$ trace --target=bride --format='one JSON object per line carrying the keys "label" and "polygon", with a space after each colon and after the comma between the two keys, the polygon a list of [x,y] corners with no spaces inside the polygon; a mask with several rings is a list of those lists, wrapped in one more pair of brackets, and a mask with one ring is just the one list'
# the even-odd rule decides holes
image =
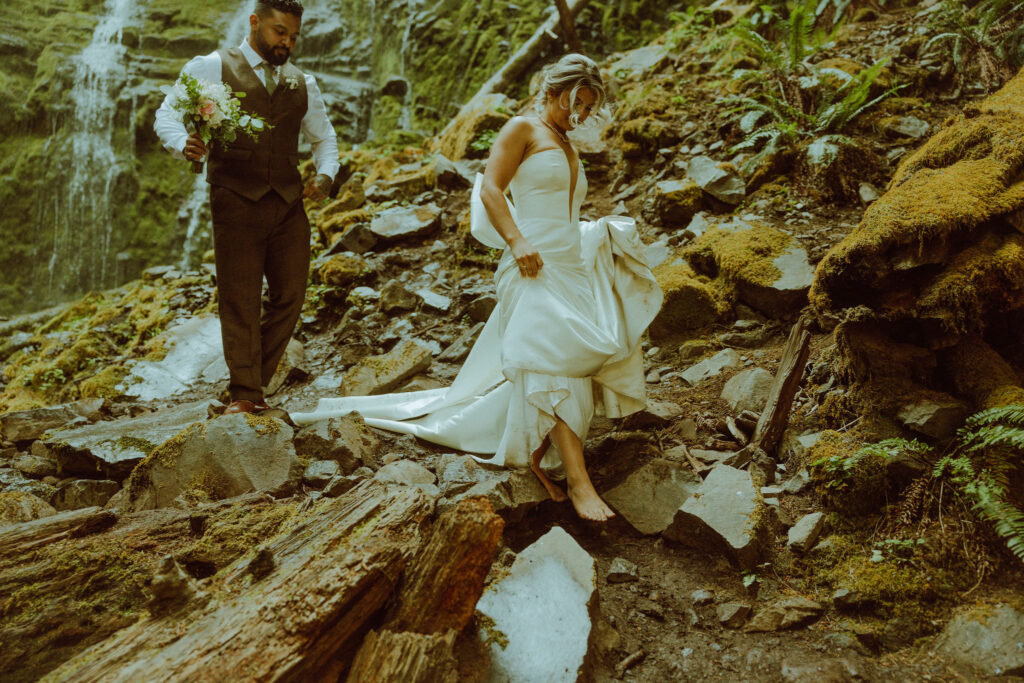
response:
{"label": "bride", "polygon": [[[298,425],[358,411],[370,426],[406,433],[473,454],[479,461],[504,466],[530,467],[555,501],[570,499],[580,517],[601,522],[615,515],[594,488],[586,468],[582,445],[595,412],[600,409],[609,417],[622,417],[645,407],[645,389],[640,338],[660,307],[663,296],[644,260],[632,218],[612,216],[580,223],[579,213],[588,185],[579,156],[567,135],[605,105],[605,89],[596,63],[581,54],[568,54],[546,69],[537,99],[537,115],[512,117],[496,137],[483,175],[478,175],[471,202],[472,235],[488,246],[504,249],[495,274],[498,304],[450,388],[398,394],[321,399],[313,412],[291,416]],[[551,480],[546,471],[562,462],[569,494]],[[504,195],[510,189],[512,204]]]}

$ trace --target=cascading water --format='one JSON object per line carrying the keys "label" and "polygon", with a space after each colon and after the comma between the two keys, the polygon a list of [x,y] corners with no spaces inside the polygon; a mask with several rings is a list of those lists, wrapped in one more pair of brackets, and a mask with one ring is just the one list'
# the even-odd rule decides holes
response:
{"label": "cascading water", "polygon": [[108,286],[114,283],[117,273],[109,255],[118,187],[129,170],[134,156],[134,136],[130,126],[135,100],[124,101],[118,98],[129,78],[127,51],[122,42],[122,31],[138,22],[140,15],[138,0],[106,0],[104,14],[95,28],[91,43],[73,59],[74,82],[70,95],[74,115],[70,123],[71,176],[66,190],[57,200],[51,256],[49,262],[49,298],[68,291]]}

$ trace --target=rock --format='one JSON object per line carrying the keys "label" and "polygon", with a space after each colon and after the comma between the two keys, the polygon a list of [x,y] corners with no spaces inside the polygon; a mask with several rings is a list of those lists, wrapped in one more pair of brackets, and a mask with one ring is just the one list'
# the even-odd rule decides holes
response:
{"label": "rock", "polygon": [[859,186],[858,194],[864,204],[869,204],[877,200],[881,195],[877,188],[875,188],[871,183],[862,182]]}
{"label": "rock", "polygon": [[724,349],[713,356],[689,367],[682,374],[683,379],[691,385],[695,385],[705,379],[717,376],[726,370],[739,367],[742,363],[739,353],[732,349]]}
{"label": "rock", "polygon": [[678,361],[685,363],[692,362],[717,348],[715,345],[707,341],[706,340],[688,340],[680,345],[678,351]]}
{"label": "rock", "polygon": [[443,312],[448,311],[452,303],[450,298],[427,289],[418,289],[415,293],[423,302],[428,307]]}
{"label": "rock", "polygon": [[823,613],[824,609],[821,605],[803,597],[796,596],[779,600],[757,613],[744,630],[748,632],[768,632],[788,629],[803,625],[817,618]]}
{"label": "rock", "polygon": [[10,460],[9,466],[32,478],[41,479],[48,476],[57,476],[58,470],[56,459],[40,457],[33,455],[19,453]]}
{"label": "rock", "polygon": [[702,191],[699,185],[691,178],[679,180],[666,180],[655,184],[653,204],[654,215],[664,228],[674,228],[688,225],[701,207],[702,201]]}
{"label": "rock", "polygon": [[968,407],[963,403],[952,398],[947,401],[942,401],[923,399],[903,406],[897,416],[898,420],[906,427],[920,434],[936,439],[943,439],[954,436],[958,428],[963,424],[969,413]]}
{"label": "rock", "polygon": [[103,421],[77,428],[55,431],[45,442],[55,457],[61,471],[67,475],[94,477],[99,473],[111,480],[122,481],[131,473],[132,469],[157,447],[190,425],[207,419],[210,400],[181,404],[138,416],[109,421]]}
{"label": "rock", "polygon": [[792,551],[798,554],[802,554],[815,545],[820,535],[824,530],[827,523],[824,512],[816,512],[805,515],[799,519],[795,525],[789,529],[787,545]]}
{"label": "rock", "polygon": [[44,434],[50,430],[62,427],[73,421],[81,419],[81,416],[68,405],[60,405],[51,407],[20,411],[8,412],[0,416],[0,432],[5,440],[18,444],[25,443],[42,438]]}
{"label": "rock", "polygon": [[430,495],[439,496],[439,489],[435,485],[436,479],[435,475],[425,467],[411,460],[404,459],[394,461],[384,465],[374,474],[374,479],[385,482],[394,483],[420,488]]}
{"label": "rock", "polygon": [[367,271],[369,267],[364,259],[354,254],[349,253],[335,254],[321,265],[318,270],[319,280],[324,284],[337,288],[344,288],[353,283]]}
{"label": "rock", "polygon": [[577,681],[592,663],[589,648],[592,631],[598,616],[595,561],[563,530],[557,526],[520,553],[505,576],[487,587],[476,605],[480,638],[490,650],[491,667],[488,679],[517,683],[531,683],[538,681],[571,683]]}
{"label": "rock", "polygon": [[912,116],[906,116],[902,117],[893,117],[885,119],[879,122],[883,132],[893,137],[907,137],[915,139],[920,139],[928,135],[931,128],[929,123],[919,118]]}
{"label": "rock", "polygon": [[441,211],[434,203],[423,206],[395,207],[381,211],[374,218],[369,228],[378,238],[389,240],[426,237],[436,232],[441,227]]}
{"label": "rock", "polygon": [[666,427],[684,414],[683,408],[674,402],[664,401],[648,400],[645,408],[627,417],[624,422],[622,428],[628,430],[660,429]]}
{"label": "rock", "polygon": [[809,663],[804,660],[799,663],[783,662],[781,669],[781,680],[787,683],[847,683],[860,677],[854,669],[847,663],[841,660],[825,660]]}
{"label": "rock", "polygon": [[635,81],[662,68],[668,62],[668,51],[664,45],[651,45],[630,50],[623,53],[608,68],[608,73],[613,74],[616,79],[621,82]]}
{"label": "rock", "polygon": [[713,159],[705,156],[696,156],[689,161],[687,168],[687,176],[691,179],[703,190],[718,200],[731,205],[736,205],[742,202],[746,195],[746,187],[744,181],[736,173],[722,169]]}
{"label": "rock", "polygon": [[729,628],[739,628],[746,622],[752,610],[750,605],[743,603],[730,602],[719,605],[716,610],[718,621],[723,625]]}
{"label": "rock", "polygon": [[483,496],[489,500],[495,512],[510,521],[518,521],[530,510],[549,498],[546,491],[530,470],[513,469],[483,465],[477,462],[472,456],[447,454],[442,456],[438,465],[438,483],[444,498],[439,504],[439,510],[446,509],[464,498]]}
{"label": "rock", "polygon": [[664,459],[655,459],[648,462],[627,477],[623,482],[604,494],[604,499],[634,528],[642,534],[657,534],[669,527],[680,507],[701,486],[701,481],[688,465]]}
{"label": "rock", "polygon": [[343,396],[374,395],[387,393],[397,388],[406,380],[428,368],[431,362],[432,352],[428,346],[414,339],[406,339],[386,354],[365,358],[349,369],[343,377],[341,389]]}
{"label": "rock", "polygon": [[305,356],[305,349],[301,342],[293,338],[288,343],[283,356],[274,374],[264,390],[265,396],[271,396],[275,394],[286,384],[296,382],[302,382],[309,378],[310,374],[308,365]]}
{"label": "rock", "polygon": [[623,558],[618,557],[613,559],[605,579],[610,583],[618,583],[635,582],[637,579],[637,565]]}
{"label": "rock", "polygon": [[801,247],[793,245],[771,262],[780,272],[780,276],[768,285],[742,279],[737,284],[737,292],[740,300],[761,312],[772,317],[781,318],[802,307],[806,302],[807,293],[813,281],[814,275],[814,268],[810,263],[807,252]]}
{"label": "rock", "polygon": [[810,473],[806,468],[802,468],[785,482],[782,487],[784,492],[788,494],[798,494],[805,490],[810,483],[811,479]]}
{"label": "rock", "polygon": [[759,413],[767,403],[775,378],[768,372],[761,368],[752,368],[740,372],[735,375],[726,383],[721,396],[730,406],[735,411],[740,412],[750,410]]}
{"label": "rock", "polygon": [[839,588],[831,595],[831,602],[836,609],[842,611],[852,611],[866,605],[867,601],[859,594],[847,588]]}
{"label": "rock", "polygon": [[664,300],[661,308],[651,325],[649,330],[652,340],[658,341],[671,338],[687,332],[703,328],[718,320],[726,308],[710,285],[698,278],[692,268],[683,259],[675,258],[653,269],[653,273],[664,294]]}
{"label": "rock", "polygon": [[433,171],[436,178],[436,183],[438,187],[449,190],[470,186],[472,183],[460,173],[458,169],[453,162],[442,154],[436,154],[434,158],[433,167]]}
{"label": "rock", "polygon": [[724,554],[743,569],[751,570],[760,562],[766,542],[767,512],[749,473],[720,463],[712,470],[706,479],[678,510],[671,524],[663,533],[665,537],[688,546]]}
{"label": "rock", "polygon": [[808,451],[816,445],[821,438],[822,432],[817,432],[795,436],[792,432],[788,432],[784,438],[784,447],[793,461],[800,462],[804,461]]}
{"label": "rock", "polygon": [[302,476],[302,483],[310,487],[317,489],[322,489],[334,478],[340,476],[340,467],[338,462],[334,460],[313,460],[306,468]]}
{"label": "rock", "polygon": [[987,605],[976,607],[952,619],[936,640],[933,646],[936,651],[949,655],[958,661],[972,666],[990,676],[1024,676],[1024,612],[1005,604],[995,606]]}
{"label": "rock", "polygon": [[700,607],[712,603],[714,600],[714,593],[708,590],[703,589],[699,589],[690,594],[690,598],[694,607]]}
{"label": "rock", "polygon": [[98,480],[78,479],[62,481],[58,486],[57,490],[51,502],[55,509],[59,511],[73,510],[96,506],[104,507],[111,497],[121,489],[119,482],[108,480]]}
{"label": "rock", "polygon": [[459,363],[463,361],[468,355],[485,324],[484,322],[478,322],[463,333],[440,354],[437,356],[437,360],[442,362]]}
{"label": "rock", "polygon": [[207,423],[194,424],[159,447],[134,470],[129,481],[130,499],[133,510],[155,509],[168,506],[180,495],[198,500],[219,500],[254,491],[264,491],[274,495],[287,495],[295,491],[302,477],[303,468],[296,456],[292,441],[293,429],[279,419],[247,414],[232,414],[219,417]]}
{"label": "rock", "polygon": [[0,468],[0,491],[7,492],[19,492],[31,494],[49,503],[57,489],[48,483],[40,482],[26,477],[20,472],[12,468]]}
{"label": "rock", "polygon": [[55,508],[44,500],[32,494],[20,491],[6,491],[0,492],[0,525],[12,524],[34,520],[55,515],[57,512]]}
{"label": "rock", "polygon": [[737,454],[732,451],[722,451],[702,449],[691,449],[690,454],[698,460],[704,463],[714,466],[725,461]]}
{"label": "rock", "polygon": [[342,249],[357,254],[363,254],[373,249],[376,245],[378,241],[376,236],[372,231],[367,223],[355,223],[350,226],[341,235],[332,247]]}
{"label": "rock", "polygon": [[406,310],[407,311],[415,308],[419,300],[414,294],[410,292],[396,279],[390,279],[382,288],[380,294],[380,309],[386,313],[392,313],[396,311]]}
{"label": "rock", "polygon": [[301,428],[295,436],[294,443],[297,454],[316,460],[332,460],[338,463],[342,474],[349,474],[362,465],[380,466],[376,459],[379,440],[358,415],[349,415],[316,422]]}
{"label": "rock", "polygon": [[497,304],[497,300],[495,296],[488,294],[477,297],[466,306],[465,312],[473,320],[477,322],[486,322],[490,316]]}

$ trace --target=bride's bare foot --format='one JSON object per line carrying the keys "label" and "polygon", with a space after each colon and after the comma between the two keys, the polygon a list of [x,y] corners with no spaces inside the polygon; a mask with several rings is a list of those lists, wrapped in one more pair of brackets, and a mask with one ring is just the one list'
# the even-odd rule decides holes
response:
{"label": "bride's bare foot", "polygon": [[568,497],[563,489],[553,482],[544,472],[540,466],[543,456],[549,445],[549,439],[545,438],[544,443],[531,455],[531,469],[547,491],[552,500],[558,502],[562,502],[568,499]]}
{"label": "bride's bare foot", "polygon": [[568,495],[579,516],[583,519],[602,522],[606,521],[615,516],[614,512],[598,494],[592,485],[588,483],[569,487]]}

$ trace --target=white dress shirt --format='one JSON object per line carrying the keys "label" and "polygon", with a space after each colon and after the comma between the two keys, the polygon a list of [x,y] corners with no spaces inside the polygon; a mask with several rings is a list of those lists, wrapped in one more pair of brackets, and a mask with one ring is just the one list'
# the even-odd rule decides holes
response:
{"label": "white dress shirt", "polygon": [[[339,169],[338,149],[335,131],[327,115],[326,107],[314,76],[304,73],[308,99],[307,110],[301,122],[301,134],[311,144],[313,160],[318,173],[334,178]],[[154,129],[166,149],[178,158],[185,159],[183,152],[188,135],[180,114],[173,109],[168,95],[156,113]],[[222,61],[219,53],[215,51],[207,55],[194,57],[183,67],[182,71],[196,78],[214,82],[222,81]],[[265,61],[250,45],[247,38],[240,44],[240,49],[259,80],[265,84],[266,71],[258,65]],[[274,70],[280,84],[280,68],[275,66]]]}

